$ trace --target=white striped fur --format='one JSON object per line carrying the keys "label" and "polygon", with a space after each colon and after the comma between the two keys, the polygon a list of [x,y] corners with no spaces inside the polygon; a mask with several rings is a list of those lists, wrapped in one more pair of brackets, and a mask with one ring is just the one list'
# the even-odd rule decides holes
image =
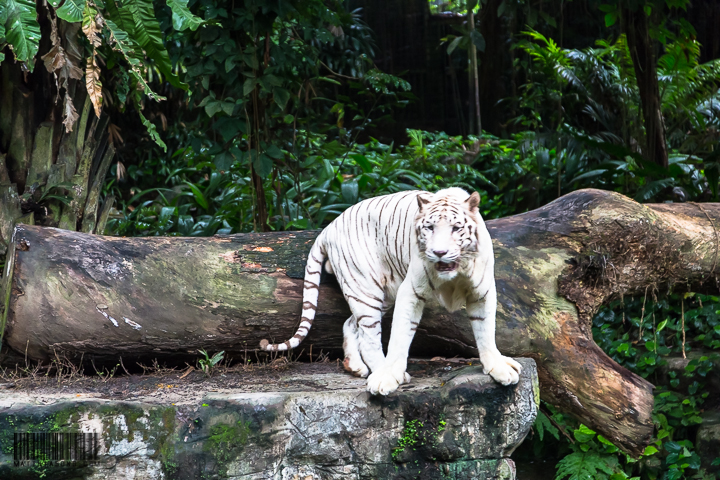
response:
{"label": "white striped fur", "polygon": [[[477,193],[470,195],[460,188],[450,188],[434,193],[411,191],[382,196],[363,201],[349,208],[329,225],[316,239],[308,258],[305,276],[302,317],[299,329],[291,339],[281,344],[271,344],[263,339],[260,348],[270,351],[285,350],[297,347],[309,331],[316,312],[321,269],[324,261],[326,270],[335,274],[353,314],[344,324],[345,368],[356,375],[368,378],[368,392],[387,395],[411,379],[406,372],[408,351],[427,300],[433,298],[451,312],[465,307],[470,318],[484,371],[504,386],[518,382],[521,365],[499,353],[495,344],[496,297],[492,243],[478,210],[479,197]],[[387,357],[383,354],[381,342],[381,317],[394,306],[393,321]]]}

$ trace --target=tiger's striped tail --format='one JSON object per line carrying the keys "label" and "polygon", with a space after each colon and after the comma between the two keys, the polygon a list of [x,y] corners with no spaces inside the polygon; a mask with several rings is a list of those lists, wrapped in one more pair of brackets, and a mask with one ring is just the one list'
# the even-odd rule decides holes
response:
{"label": "tiger's striped tail", "polygon": [[305,338],[309,332],[316,314],[317,305],[322,268],[325,257],[324,249],[322,245],[323,234],[316,239],[308,257],[305,274],[304,281],[302,316],[300,325],[294,336],[285,342],[277,344],[270,344],[268,340],[264,339],[260,343],[260,348],[265,351],[286,351],[297,347]]}

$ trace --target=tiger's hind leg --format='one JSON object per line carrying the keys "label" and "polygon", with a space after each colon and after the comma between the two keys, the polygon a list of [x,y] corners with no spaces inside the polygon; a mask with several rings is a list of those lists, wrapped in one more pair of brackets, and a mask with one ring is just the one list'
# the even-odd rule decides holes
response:
{"label": "tiger's hind leg", "polygon": [[385,361],[381,339],[381,312],[377,311],[365,311],[363,315],[358,315],[358,344],[361,355],[364,362],[369,368],[371,372],[378,370],[384,365]]}
{"label": "tiger's hind leg", "polygon": [[[382,327],[382,318],[387,311],[392,309],[394,302],[388,302],[383,304],[381,311],[377,311],[373,309],[363,308],[364,314],[358,314],[357,330],[358,346],[363,361],[368,367],[371,373],[380,370],[384,367],[386,358],[383,352],[381,339]],[[410,383],[411,377],[406,371],[399,384]]]}
{"label": "tiger's hind leg", "polygon": [[357,321],[353,315],[345,323],[343,329],[344,343],[343,341],[344,356],[343,367],[349,372],[356,376],[364,378],[368,376],[369,372],[367,365],[363,361],[359,348],[358,327]]}
{"label": "tiger's hind leg", "polygon": [[380,306],[376,307],[369,302],[360,301],[360,302],[350,300],[351,309],[356,320],[357,336],[357,346],[363,362],[369,369],[371,373],[381,368],[385,362],[385,356],[383,352],[381,340],[381,324],[382,312]]}

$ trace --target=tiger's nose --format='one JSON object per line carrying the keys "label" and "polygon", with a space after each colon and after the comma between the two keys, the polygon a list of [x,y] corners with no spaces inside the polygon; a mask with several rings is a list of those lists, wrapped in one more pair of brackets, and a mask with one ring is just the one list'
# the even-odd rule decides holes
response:
{"label": "tiger's nose", "polygon": [[433,250],[433,252],[436,256],[440,258],[441,257],[445,255],[448,251],[446,250]]}

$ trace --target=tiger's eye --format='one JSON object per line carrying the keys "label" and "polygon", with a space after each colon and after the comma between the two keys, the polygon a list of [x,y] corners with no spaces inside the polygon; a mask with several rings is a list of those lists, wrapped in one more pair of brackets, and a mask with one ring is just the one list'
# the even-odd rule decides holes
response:
{"label": "tiger's eye", "polygon": [[426,228],[431,231],[433,231],[433,225],[427,225]]}
{"label": "tiger's eye", "polygon": [[454,233],[462,229],[460,228],[462,227],[457,226],[453,226],[452,232]]}

